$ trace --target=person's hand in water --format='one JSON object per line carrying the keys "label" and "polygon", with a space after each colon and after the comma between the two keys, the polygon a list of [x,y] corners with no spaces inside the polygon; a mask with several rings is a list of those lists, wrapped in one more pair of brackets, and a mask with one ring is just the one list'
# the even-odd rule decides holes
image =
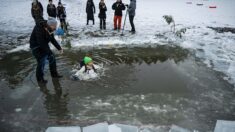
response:
{"label": "person's hand in water", "polygon": [[62,53],[64,52],[62,48],[60,51],[59,49],[59,53],[62,54],[64,54]]}

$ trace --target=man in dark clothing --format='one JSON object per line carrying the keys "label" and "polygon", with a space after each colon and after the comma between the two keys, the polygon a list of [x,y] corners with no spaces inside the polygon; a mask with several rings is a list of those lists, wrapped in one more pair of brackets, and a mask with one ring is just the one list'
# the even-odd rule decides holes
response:
{"label": "man in dark clothing", "polygon": [[54,36],[53,31],[55,31],[57,25],[57,21],[53,18],[49,18],[47,22],[48,27],[49,28],[38,25],[35,26],[31,35],[30,40],[30,47],[35,58],[36,58],[37,62],[36,77],[38,82],[41,83],[47,83],[46,79],[45,81],[44,78],[44,69],[47,59],[49,62],[49,64],[51,75],[54,78],[59,78],[63,77],[59,75],[57,71],[56,63],[56,59],[49,46],[49,42],[51,42],[62,54],[63,52],[63,51],[61,47],[55,39]]}
{"label": "man in dark clothing", "polygon": [[134,21],[136,6],[136,0],[130,0],[130,4],[128,10],[129,14],[129,18],[130,22],[132,28],[130,32],[135,33],[135,26],[133,21]]}
{"label": "man in dark clothing", "polygon": [[57,12],[57,16],[60,20],[61,28],[65,31],[67,31],[66,18],[66,13],[65,8],[62,4],[61,2],[58,2]]}
{"label": "man in dark clothing", "polygon": [[47,12],[49,17],[51,17],[56,18],[57,14],[56,10],[56,6],[54,5],[52,0],[49,0],[49,4],[47,6]]}
{"label": "man in dark clothing", "polygon": [[31,11],[31,14],[37,24],[38,21],[44,20],[43,15],[43,7],[41,3],[37,0],[33,0]]}
{"label": "man in dark clothing", "polygon": [[87,3],[86,7],[87,19],[87,26],[89,24],[89,20],[92,20],[93,22],[93,26],[95,23],[94,15],[95,13],[95,6],[93,0],[88,0]]}
{"label": "man in dark clothing", "polygon": [[106,14],[107,8],[104,2],[104,0],[101,0],[99,4],[100,14],[99,12],[100,24],[100,29],[103,30],[101,29],[106,29]]}
{"label": "man in dark clothing", "polygon": [[118,30],[116,29],[120,30],[121,28],[122,15],[122,11],[125,10],[125,6],[122,2],[121,0],[117,0],[112,6],[112,9],[115,10],[114,19],[114,30]]}

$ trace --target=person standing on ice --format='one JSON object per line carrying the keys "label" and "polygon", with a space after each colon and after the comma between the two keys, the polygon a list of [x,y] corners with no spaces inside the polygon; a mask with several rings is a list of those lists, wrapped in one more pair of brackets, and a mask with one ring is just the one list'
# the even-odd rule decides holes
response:
{"label": "person standing on ice", "polygon": [[112,5],[112,9],[115,10],[114,17],[114,30],[118,30],[116,29],[120,30],[121,29],[122,15],[122,11],[125,10],[125,6],[122,2],[122,0],[118,0]]}
{"label": "person standing on ice", "polygon": [[60,21],[61,28],[64,30],[67,30],[66,19],[66,13],[65,8],[59,0],[57,10],[57,17]]}
{"label": "person standing on ice", "polygon": [[95,25],[95,21],[94,17],[95,11],[95,6],[93,0],[88,0],[87,3],[86,7],[87,19],[87,25],[89,25],[89,20],[92,20],[93,21],[93,25]]}
{"label": "person standing on ice", "polygon": [[38,21],[44,20],[43,15],[43,7],[41,3],[37,0],[33,0],[32,4],[31,13],[31,14],[35,21],[35,23],[38,23]]}
{"label": "person standing on ice", "polygon": [[105,3],[104,0],[101,0],[99,4],[100,14],[99,12],[100,23],[100,27],[101,31],[103,28],[105,31],[106,27],[106,14],[107,8]]}
{"label": "person standing on ice", "polygon": [[43,84],[47,83],[47,80],[44,79],[44,68],[47,60],[49,61],[49,65],[51,76],[54,78],[61,78],[62,76],[58,74],[57,70],[56,61],[55,57],[49,46],[49,42],[50,42],[59,50],[62,55],[63,51],[63,50],[56,40],[55,40],[53,32],[55,31],[57,26],[57,22],[55,18],[49,18],[47,22],[48,27],[45,27],[40,25],[36,25],[33,30],[30,39],[30,48],[32,51],[33,56],[34,56],[37,61],[36,76],[36,78],[38,82]]}
{"label": "person standing on ice", "polygon": [[136,0],[130,0],[130,4],[128,8],[128,9],[129,16],[130,24],[132,28],[130,32],[133,33],[135,33],[136,32],[134,22],[132,21],[134,21],[136,6]]}
{"label": "person standing on ice", "polygon": [[49,17],[51,17],[56,18],[57,14],[57,10],[55,5],[54,5],[52,0],[49,0],[49,4],[47,6],[47,12]]}

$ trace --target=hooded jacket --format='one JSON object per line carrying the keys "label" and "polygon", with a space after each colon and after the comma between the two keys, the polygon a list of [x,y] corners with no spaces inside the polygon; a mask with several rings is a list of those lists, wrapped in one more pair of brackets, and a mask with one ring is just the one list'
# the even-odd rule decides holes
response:
{"label": "hooded jacket", "polygon": [[135,16],[136,4],[136,0],[131,0],[128,10],[130,16]]}
{"label": "hooded jacket", "polygon": [[112,9],[115,10],[115,16],[122,16],[122,11],[125,10],[125,5],[121,2],[116,2],[112,5]]}

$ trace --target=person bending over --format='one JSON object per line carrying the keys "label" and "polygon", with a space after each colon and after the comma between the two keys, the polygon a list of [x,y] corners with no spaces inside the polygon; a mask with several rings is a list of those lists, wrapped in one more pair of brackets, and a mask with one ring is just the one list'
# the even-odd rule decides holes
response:
{"label": "person bending over", "polygon": [[54,78],[61,78],[62,76],[58,74],[57,69],[55,56],[51,50],[49,46],[49,42],[50,42],[61,52],[59,53],[63,53],[63,50],[56,40],[55,40],[53,32],[55,31],[57,26],[57,22],[55,18],[49,18],[47,22],[48,27],[45,27],[40,25],[36,25],[33,30],[30,39],[30,48],[32,51],[32,53],[35,58],[37,62],[36,74],[36,78],[39,83],[47,83],[47,80],[44,79],[44,68],[47,60],[49,61],[49,65],[51,76]]}

